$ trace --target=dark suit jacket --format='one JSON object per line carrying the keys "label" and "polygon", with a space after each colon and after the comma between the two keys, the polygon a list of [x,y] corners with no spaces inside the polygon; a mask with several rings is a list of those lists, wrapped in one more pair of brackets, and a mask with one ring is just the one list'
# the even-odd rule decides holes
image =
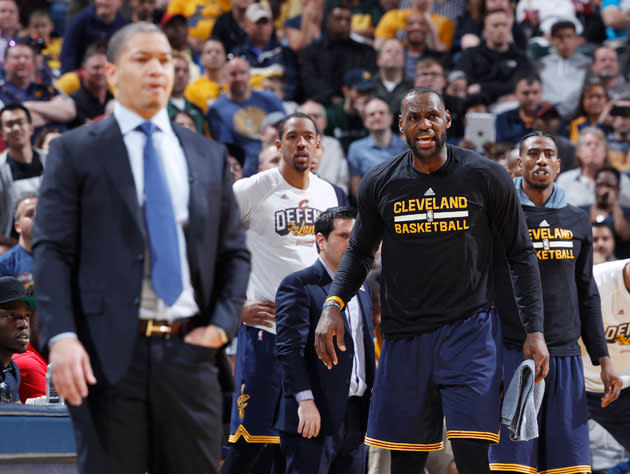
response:
{"label": "dark suit jacket", "polygon": [[[112,116],[99,122],[67,132],[51,145],[47,169],[41,186],[34,230],[34,270],[37,292],[42,347],[46,347],[53,336],[65,332],[76,332],[89,354],[97,378],[102,374],[112,384],[122,377],[130,363],[137,330],[145,251],[145,228],[126,149],[118,124]],[[232,192],[232,180],[224,146],[173,124],[188,164],[190,193],[189,204],[189,221],[185,231],[187,253],[195,299],[200,309],[197,325],[213,324],[222,327],[230,337],[235,334],[248,280],[250,261],[238,208]]]}
{"label": "dark suit jacket", "polygon": [[[316,355],[314,344],[315,330],[332,281],[324,267],[318,259],[312,266],[289,275],[281,282],[276,294],[277,337],[276,342],[278,360],[282,376],[282,392],[276,408],[274,425],[278,430],[296,434],[299,422],[297,413],[298,407],[295,395],[305,390],[311,390],[322,421],[320,434],[330,434],[343,423],[347,404],[354,353],[354,346],[345,312],[341,313],[344,315],[346,352],[337,351],[338,363],[332,370],[328,370]],[[367,389],[363,397],[363,428],[366,429],[370,395],[374,379],[375,367],[371,297],[367,286],[359,290],[358,295],[363,318],[363,326]]]}

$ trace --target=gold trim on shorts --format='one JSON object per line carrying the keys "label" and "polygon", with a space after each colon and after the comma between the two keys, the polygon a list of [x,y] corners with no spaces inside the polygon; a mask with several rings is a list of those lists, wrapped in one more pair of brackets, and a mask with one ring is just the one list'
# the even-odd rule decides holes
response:
{"label": "gold trim on shorts", "polygon": [[280,436],[274,436],[250,435],[243,425],[239,425],[235,433],[230,435],[228,439],[229,443],[235,443],[242,436],[247,443],[253,443],[276,444],[280,444]]}
{"label": "gold trim on shorts", "polygon": [[364,442],[366,445],[390,450],[422,452],[437,451],[441,450],[445,447],[443,442],[428,444],[400,443],[384,441],[366,437]]}
{"label": "gold trim on shorts", "polygon": [[527,474],[537,474],[538,472],[536,468],[518,464],[504,463],[490,463],[490,469],[493,471],[509,471],[522,473]]}
{"label": "gold trim on shorts", "polygon": [[447,430],[447,439],[458,439],[462,438],[467,439],[481,439],[489,441],[493,443],[499,443],[500,435],[499,433],[483,432],[478,431],[456,430]]}
{"label": "gold trim on shorts", "polygon": [[592,471],[590,465],[580,465],[576,466],[572,466],[561,468],[552,469],[541,471],[537,474],[572,474],[591,473]]}

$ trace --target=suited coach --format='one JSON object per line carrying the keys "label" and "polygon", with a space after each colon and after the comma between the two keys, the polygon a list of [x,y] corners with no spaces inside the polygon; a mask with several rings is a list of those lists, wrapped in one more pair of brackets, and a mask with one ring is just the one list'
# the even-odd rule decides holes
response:
{"label": "suited coach", "polygon": [[136,23],[119,30],[109,41],[106,75],[118,102],[111,117],[64,134],[52,143],[40,193],[34,232],[34,268],[43,346],[48,347],[54,385],[70,406],[77,443],[81,473],[217,473],[222,432],[220,391],[215,363],[216,352],[235,334],[245,293],[250,266],[225,147],[169,122],[166,108],[174,77],[170,44],[155,25]]}
{"label": "suited coach", "polygon": [[322,212],[316,220],[315,229],[319,256],[313,265],[285,277],[276,292],[277,352],[282,381],[282,391],[276,409],[274,426],[280,431],[281,447],[286,455],[286,474],[363,474],[365,470],[365,447],[363,442],[367,425],[367,417],[375,370],[374,339],[371,297],[367,287],[362,286],[343,312],[346,331],[343,345],[345,352],[339,353],[337,365],[330,370],[320,363],[315,350],[315,329],[335,273],[347,247],[357,210],[335,207]]}

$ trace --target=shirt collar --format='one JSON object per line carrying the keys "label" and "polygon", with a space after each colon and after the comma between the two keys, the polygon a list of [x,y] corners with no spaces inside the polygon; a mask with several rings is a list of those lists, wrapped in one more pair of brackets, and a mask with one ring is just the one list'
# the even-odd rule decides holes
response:
{"label": "shirt collar", "polygon": [[[118,102],[115,103],[113,114],[119,125],[123,136],[127,134],[128,132],[136,130],[146,119],[125,107]],[[153,116],[150,120],[159,130],[165,133],[173,134],[166,108],[162,108],[158,113]]]}
{"label": "shirt collar", "polygon": [[335,273],[325,262],[322,258],[321,255],[318,255],[318,259],[323,266],[327,272],[331,279],[334,279]]}

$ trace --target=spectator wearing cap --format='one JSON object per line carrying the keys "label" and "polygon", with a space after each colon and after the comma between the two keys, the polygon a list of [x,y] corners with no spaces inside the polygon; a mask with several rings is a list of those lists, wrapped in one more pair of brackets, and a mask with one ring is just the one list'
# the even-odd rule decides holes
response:
{"label": "spectator wearing cap", "polygon": [[536,68],[541,79],[543,91],[543,100],[556,104],[558,112],[566,120],[572,118],[576,112],[581,91],[591,63],[590,59],[578,51],[581,39],[576,32],[576,26],[572,21],[564,20],[555,23],[551,29],[551,43],[554,47],[555,51],[537,61]]}
{"label": "spectator wearing cap", "polygon": [[21,378],[20,372],[17,365],[12,359],[13,354],[26,352],[30,336],[30,321],[31,311],[34,307],[34,299],[28,296],[25,288],[16,277],[0,277],[0,403],[14,403],[19,402],[19,389]]}
{"label": "spectator wearing cap", "polygon": [[561,133],[563,126],[563,121],[558,109],[558,107],[548,102],[545,102],[537,108],[533,125],[534,130],[541,130],[552,136],[555,140],[557,147],[558,157],[561,161],[561,165],[560,172],[566,171],[575,168],[576,164],[575,154],[576,150],[572,141]]}
{"label": "spectator wearing cap", "polygon": [[378,53],[377,64],[379,71],[375,79],[375,86],[374,95],[384,100],[390,107],[393,122],[392,123],[397,130],[397,118],[400,113],[400,105],[402,100],[407,93],[413,86],[413,81],[406,78],[404,70],[405,61],[403,44],[397,39],[390,39],[384,41]]}
{"label": "spectator wearing cap", "polygon": [[196,81],[192,81],[186,88],[184,93],[187,100],[199,107],[206,115],[209,106],[214,102],[225,89],[223,74],[223,69],[227,61],[225,50],[222,43],[215,39],[209,39],[204,44],[201,52],[200,61],[203,70],[203,74]]}
{"label": "spectator wearing cap", "polygon": [[280,44],[275,35],[271,9],[268,4],[258,3],[253,3],[246,9],[244,28],[247,34],[247,38],[244,43],[234,49],[233,54],[244,58],[250,63],[251,79],[251,84],[254,89],[262,89],[264,78],[271,76],[281,76],[285,81],[285,100],[293,100],[296,96],[299,80],[297,55],[289,48]]}
{"label": "spectator wearing cap", "polygon": [[40,84],[36,81],[35,73],[36,65],[35,52],[30,38],[24,37],[9,45],[6,51],[4,64],[5,80],[0,85],[0,100],[2,104],[21,103],[29,110],[33,123],[37,128],[52,122],[64,123],[72,121],[76,115],[76,109],[73,101],[69,98],[60,94],[54,87]]}
{"label": "spectator wearing cap", "polygon": [[22,104],[9,104],[0,110],[0,132],[8,147],[0,156],[0,234],[7,236],[11,233],[16,202],[23,195],[37,192],[40,184],[46,160],[46,153],[32,147],[31,140],[34,131],[29,111]]}
{"label": "spectator wearing cap", "polygon": [[233,0],[231,9],[218,17],[211,33],[211,39],[216,40],[221,42],[226,53],[231,53],[234,48],[242,43],[246,40],[247,36],[246,32],[244,31],[245,13],[247,9],[255,0]]}
{"label": "spectator wearing cap", "polygon": [[328,126],[328,122],[325,109],[323,105],[314,101],[310,100],[304,103],[299,107],[298,111],[309,115],[315,122],[320,131],[321,145],[323,152],[322,157],[318,160],[317,173],[323,179],[340,188],[346,193],[348,192],[349,180],[349,167],[344,152],[340,143],[337,139],[324,133]]}
{"label": "spectator wearing cap", "polygon": [[542,87],[540,79],[536,74],[530,73],[522,76],[517,79],[514,93],[519,104],[517,108],[505,111],[497,116],[495,124],[497,143],[509,143],[516,145],[524,135],[532,130],[533,123],[537,109],[542,101]]}
{"label": "spectator wearing cap", "polygon": [[351,143],[355,140],[365,137],[368,133],[363,124],[362,115],[365,103],[368,98],[373,92],[375,86],[373,76],[369,71],[360,69],[349,70],[345,75],[342,88],[343,101],[326,108],[326,112],[328,124],[324,134],[335,137],[341,144],[343,149],[346,154]]}
{"label": "spectator wearing cap", "polygon": [[188,29],[186,17],[180,14],[175,15],[167,13],[162,18],[161,23],[161,27],[169,42],[174,54],[178,54],[187,60],[189,68],[190,81],[194,81],[198,79],[201,73],[199,67],[195,62],[193,58],[193,52],[188,42]]}
{"label": "spectator wearing cap", "polygon": [[81,85],[79,90],[70,95],[75,104],[77,113],[75,124],[82,125],[96,118],[105,114],[106,103],[114,97],[110,91],[105,74],[105,67],[107,60],[105,47],[97,43],[87,48],[82,64]]}
{"label": "spectator wearing cap", "polygon": [[372,73],[376,71],[376,54],[373,48],[367,45],[356,42],[350,38],[350,25],[352,14],[352,8],[346,4],[335,3],[331,8],[327,18],[327,34],[323,39],[314,41],[302,50],[302,65],[301,74],[304,93],[308,98],[327,105],[334,103],[342,102],[342,88],[345,76],[348,71],[355,69],[363,69]]}
{"label": "spectator wearing cap", "polygon": [[436,40],[435,36],[431,35],[431,28],[430,19],[420,11],[412,10],[406,20],[405,27],[405,34],[406,38],[405,49],[405,76],[412,81],[415,77],[417,62],[426,57],[431,57],[442,58],[443,54],[436,50]]}
{"label": "spectator wearing cap", "polygon": [[186,99],[184,93],[189,83],[190,77],[188,64],[185,58],[178,54],[173,55],[174,77],[173,88],[168,102],[167,109],[169,118],[173,119],[177,112],[184,111],[192,117],[195,125],[195,130],[202,135],[205,131],[205,122],[203,113],[201,109]]}
{"label": "spectator wearing cap", "polygon": [[239,57],[235,57],[226,64],[226,79],[228,87],[228,93],[218,98],[208,110],[207,119],[211,136],[222,143],[236,143],[244,149],[246,156],[242,174],[247,177],[257,172],[258,166],[258,157],[261,147],[260,133],[262,123],[266,115],[276,111],[284,112],[282,104],[274,94],[269,92],[252,90],[250,83],[250,67],[247,61]]}
{"label": "spectator wearing cap", "polygon": [[129,22],[120,14],[119,10],[122,4],[122,0],[112,0],[105,2],[96,2],[92,5],[87,6],[71,19],[66,28],[60,59],[61,63],[62,73],[70,72],[79,69],[87,47],[97,41],[106,42],[118,30]]}
{"label": "spectator wearing cap", "polygon": [[478,46],[464,50],[457,63],[457,69],[465,72],[469,82],[468,93],[471,94],[484,93],[492,103],[513,93],[515,83],[518,76],[532,68],[526,56],[511,43],[511,18],[504,10],[498,9],[487,12],[484,18],[484,41]]}
{"label": "spectator wearing cap", "polygon": [[359,185],[362,178],[370,169],[407,149],[406,144],[398,134],[392,133],[391,126],[393,118],[388,104],[380,98],[374,97],[367,100],[363,111],[364,125],[370,134],[366,137],[355,141],[350,145],[348,153],[348,162],[350,166],[351,179],[350,184],[351,195],[356,198]]}
{"label": "spectator wearing cap", "polygon": [[283,112],[276,111],[271,113],[266,116],[261,125],[260,134],[263,149],[264,148],[274,145],[279,138],[279,124],[287,115]]}
{"label": "spectator wearing cap", "polygon": [[243,178],[243,167],[245,160],[245,152],[241,146],[229,142],[226,146],[228,151],[228,160],[229,160],[231,175],[232,173],[233,182]]}

